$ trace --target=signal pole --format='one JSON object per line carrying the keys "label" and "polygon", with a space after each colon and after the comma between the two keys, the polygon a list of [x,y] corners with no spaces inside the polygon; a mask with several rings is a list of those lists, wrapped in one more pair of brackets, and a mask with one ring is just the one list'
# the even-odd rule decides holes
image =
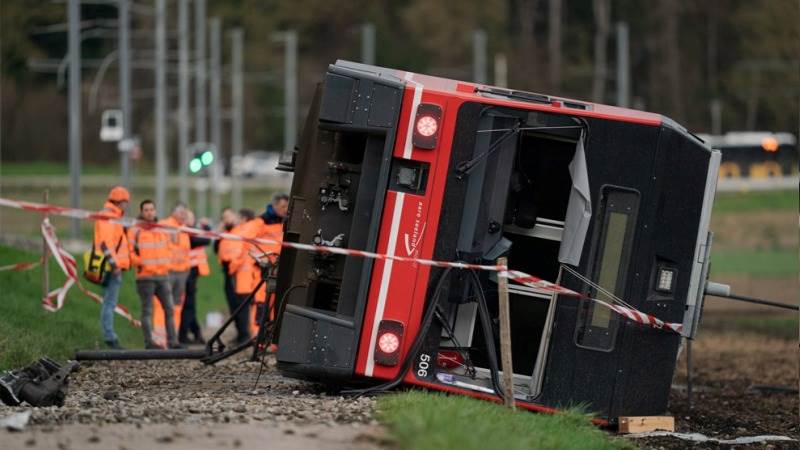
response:
{"label": "signal pole", "polygon": [[494,84],[499,87],[507,87],[508,72],[507,67],[507,56],[503,53],[495,54],[494,61]]}
{"label": "signal pole", "polygon": [[206,60],[206,4],[205,0],[196,0],[195,9],[195,70],[196,74],[195,89],[196,106],[195,109],[195,142],[206,142]]}
{"label": "signal pole", "polygon": [[189,0],[179,0],[178,23],[178,32],[179,62],[178,69],[179,75],[178,84],[178,157],[179,183],[179,197],[182,202],[188,202],[189,191],[187,170],[189,162],[188,148],[189,144],[189,59]]}
{"label": "signal pole", "polygon": [[156,205],[162,215],[166,213],[165,205],[166,199],[167,160],[166,155],[166,22],[166,7],[165,0],[155,0],[155,51],[155,109],[154,113],[155,121],[155,148],[156,182]]}
{"label": "signal pole", "polygon": [[[81,90],[81,69],[80,62],[81,58],[80,45],[80,0],[68,0],[68,41],[69,63],[69,82],[68,86],[69,96],[69,155],[70,177],[70,204],[72,208],[80,208],[81,143]],[[78,219],[72,219],[70,223],[71,235],[73,239],[78,239],[80,232],[80,223]]]}
{"label": "signal pole", "polygon": [[362,24],[361,60],[363,64],[374,65],[375,63],[375,40],[376,34],[375,25],[370,22]]}
{"label": "signal pole", "polygon": [[[206,73],[205,68],[206,60],[206,5],[205,0],[195,0],[195,93],[195,142],[199,143],[206,142]],[[197,198],[197,203],[196,208],[198,217],[203,217],[207,215],[206,200],[206,191],[208,183],[204,177],[195,177],[195,183]]]}
{"label": "signal pole", "polygon": [[242,190],[241,181],[237,173],[233,171],[233,162],[241,159],[243,148],[243,36],[243,31],[240,27],[231,31],[231,43],[232,47],[231,60],[231,95],[232,109],[231,146],[232,153],[231,166],[232,200],[232,207],[238,211],[242,205]]}
{"label": "signal pole", "polygon": [[[129,31],[130,21],[130,9],[129,0],[118,0],[118,42],[120,105],[123,116],[123,142],[128,141],[132,135],[131,129],[132,125],[131,84],[130,80],[131,76],[130,63],[130,35]],[[120,150],[121,184],[127,188],[130,184],[130,149],[126,148]]]}
{"label": "signal pole", "polygon": [[221,19],[217,17],[212,17],[209,22],[210,40],[210,106],[211,140],[214,146],[214,162],[209,169],[211,186],[211,202],[212,214],[216,214],[221,208],[219,187],[221,175],[222,153],[221,98],[221,42]]}
{"label": "signal pole", "polygon": [[629,56],[629,31],[628,24],[624,22],[618,22],[616,26],[617,42],[617,77],[617,106],[624,107],[628,107],[630,102],[630,79]]}
{"label": "signal pole", "polygon": [[473,81],[477,83],[486,83],[488,79],[487,76],[487,36],[485,30],[478,29],[473,32]]}
{"label": "signal pole", "polygon": [[293,151],[296,145],[297,125],[297,112],[298,108],[297,101],[297,34],[295,30],[289,30],[285,32],[285,66],[284,70],[285,84],[285,113],[284,136],[284,151]]}

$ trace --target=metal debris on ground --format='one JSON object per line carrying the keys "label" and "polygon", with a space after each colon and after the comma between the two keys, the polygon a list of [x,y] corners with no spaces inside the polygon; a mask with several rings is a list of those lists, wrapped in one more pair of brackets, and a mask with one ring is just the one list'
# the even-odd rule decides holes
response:
{"label": "metal debris on ground", "polygon": [[17,406],[24,402],[32,406],[63,406],[67,392],[69,375],[79,367],[77,362],[71,361],[62,366],[49,358],[45,357],[23,368],[0,373],[0,400],[8,406]]}

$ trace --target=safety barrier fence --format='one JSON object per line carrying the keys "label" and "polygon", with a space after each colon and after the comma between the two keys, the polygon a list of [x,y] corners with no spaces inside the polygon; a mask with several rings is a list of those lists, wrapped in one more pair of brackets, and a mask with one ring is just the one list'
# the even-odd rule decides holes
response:
{"label": "safety barrier fence", "polygon": [[[177,227],[129,218],[111,218],[104,214],[96,212],[47,204],[0,198],[0,206],[26,210],[39,213],[93,221],[105,221],[120,224],[126,227],[138,227],[146,229],[161,229],[168,232],[184,232],[190,235],[215,239],[225,239],[248,242],[257,247],[261,245],[278,245],[300,251],[357,257],[435,267],[496,272],[498,277],[503,277],[528,287],[539,293],[554,294],[592,301],[631,321],[653,328],[681,334],[683,330],[682,324],[666,322],[650,314],[644,313],[616,298],[610,302],[590,297],[560,285],[520,271],[510,269],[504,265],[477,264],[453,261],[443,261],[395,255],[389,255],[354,249],[306,244],[262,237],[250,239],[231,233],[205,230],[184,226]],[[71,286],[75,283],[88,296],[96,301],[102,302],[101,298],[81,285],[75,260],[70,254],[63,249],[55,236],[55,230],[46,218],[42,224],[42,232],[54,256],[68,279],[64,286],[49,293],[42,302],[47,310],[59,310],[63,305],[64,297]],[[138,323],[120,304],[116,312],[138,326]],[[37,264],[37,262],[21,264]]]}

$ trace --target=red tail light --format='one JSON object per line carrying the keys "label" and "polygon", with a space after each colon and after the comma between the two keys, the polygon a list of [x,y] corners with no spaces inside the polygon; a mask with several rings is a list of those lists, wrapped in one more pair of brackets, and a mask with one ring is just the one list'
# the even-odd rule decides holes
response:
{"label": "red tail light", "polygon": [[441,128],[442,108],[438,105],[426,103],[422,103],[418,105],[414,124],[412,144],[416,147],[426,149],[432,149],[436,147]]}
{"label": "red tail light", "polygon": [[374,358],[375,362],[382,365],[393,366],[398,364],[401,351],[404,328],[403,324],[397,321],[391,320],[382,320],[379,325],[378,330]]}

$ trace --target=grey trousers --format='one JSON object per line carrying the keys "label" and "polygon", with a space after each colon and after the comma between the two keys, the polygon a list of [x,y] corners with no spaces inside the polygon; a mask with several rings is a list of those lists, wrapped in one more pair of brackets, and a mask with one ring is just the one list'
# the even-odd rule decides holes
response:
{"label": "grey trousers", "polygon": [[152,304],[153,296],[156,295],[160,301],[165,314],[165,321],[168,345],[176,345],[177,341],[174,320],[174,314],[171,290],[169,280],[165,278],[140,279],[136,281],[137,292],[140,296],[142,317],[141,318],[142,329],[146,346],[153,344],[152,335],[152,318],[153,308]]}
{"label": "grey trousers", "polygon": [[169,276],[170,290],[171,288],[173,304],[178,305],[182,304],[183,300],[183,295],[185,291],[186,283],[189,275],[189,271],[184,271],[180,272],[170,271]]}

